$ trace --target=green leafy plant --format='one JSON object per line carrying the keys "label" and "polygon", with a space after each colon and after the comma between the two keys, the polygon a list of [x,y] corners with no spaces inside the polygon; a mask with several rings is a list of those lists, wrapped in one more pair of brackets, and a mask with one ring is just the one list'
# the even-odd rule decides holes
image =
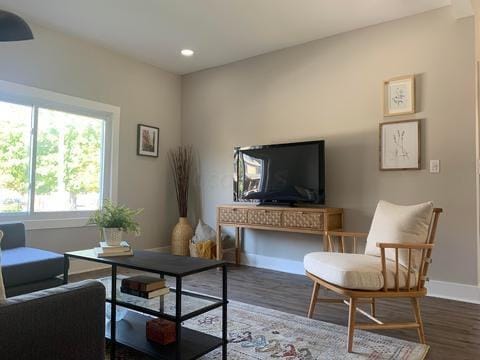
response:
{"label": "green leafy plant", "polygon": [[135,221],[135,217],[143,211],[143,209],[134,210],[122,205],[114,205],[111,201],[106,199],[104,202],[103,208],[96,211],[89,219],[88,224],[94,224],[101,228],[116,228],[126,232],[130,232],[134,233],[138,236],[140,233],[140,225]]}

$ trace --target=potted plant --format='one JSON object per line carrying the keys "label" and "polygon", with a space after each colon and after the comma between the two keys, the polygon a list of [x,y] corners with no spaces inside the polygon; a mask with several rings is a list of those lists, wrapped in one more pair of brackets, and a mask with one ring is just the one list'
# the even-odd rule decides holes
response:
{"label": "potted plant", "polygon": [[114,205],[111,201],[106,199],[102,208],[94,212],[90,218],[87,224],[94,224],[101,228],[104,241],[109,245],[120,245],[123,233],[133,232],[137,237],[140,233],[140,226],[135,220],[135,216],[142,212],[143,209],[132,210],[125,206],[118,205]]}
{"label": "potted plant", "polygon": [[193,230],[187,219],[188,205],[188,200],[190,173],[192,162],[192,148],[189,146],[179,146],[178,148],[169,151],[169,159],[173,174],[179,215],[179,221],[175,226],[172,232],[172,237],[171,241],[172,245],[172,253],[175,255],[189,255],[189,243],[193,236]]}

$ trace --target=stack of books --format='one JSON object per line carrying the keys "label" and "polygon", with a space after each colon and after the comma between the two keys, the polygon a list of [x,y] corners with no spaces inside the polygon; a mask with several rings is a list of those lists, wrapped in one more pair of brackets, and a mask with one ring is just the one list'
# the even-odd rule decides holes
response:
{"label": "stack of books", "polygon": [[155,277],[149,276],[140,275],[122,279],[121,287],[121,292],[132,295],[140,297],[149,299],[161,296],[168,294],[170,290],[166,285],[165,279],[160,279]]}
{"label": "stack of books", "polygon": [[97,257],[107,257],[126,256],[130,256],[134,254],[130,246],[126,241],[122,241],[119,245],[109,245],[105,242],[100,242],[100,246],[95,248],[95,252]]}

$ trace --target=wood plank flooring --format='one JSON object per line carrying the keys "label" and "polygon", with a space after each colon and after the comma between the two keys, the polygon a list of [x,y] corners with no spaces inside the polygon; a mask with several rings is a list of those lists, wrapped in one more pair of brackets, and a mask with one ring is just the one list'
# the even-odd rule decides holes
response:
{"label": "wood plank flooring", "polygon": [[[428,297],[421,301],[423,317],[427,342],[431,347],[427,360],[461,360],[480,359],[480,305]],[[228,282],[229,299],[274,309],[302,316],[306,316],[307,309],[313,284],[305,276],[243,266],[237,266],[231,265],[229,269]],[[410,302],[401,300],[378,300],[377,305],[377,314],[380,319],[384,318],[393,321],[410,321],[413,317]],[[184,283],[185,288],[213,295],[220,295],[221,283],[221,273],[215,270],[185,278]],[[335,304],[318,304],[314,315],[315,319],[342,325],[347,325],[347,306]],[[383,331],[378,333],[411,341],[418,341],[416,331],[412,330],[402,330],[400,331]],[[90,278],[96,278],[109,275],[108,269],[71,276],[69,281],[77,281]],[[134,273],[129,270],[122,270],[126,274]],[[325,292],[320,296],[327,296]]]}

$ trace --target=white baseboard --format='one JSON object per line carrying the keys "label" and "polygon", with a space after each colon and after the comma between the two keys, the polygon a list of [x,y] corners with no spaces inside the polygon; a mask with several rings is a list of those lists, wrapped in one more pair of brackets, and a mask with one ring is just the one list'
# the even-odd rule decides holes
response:
{"label": "white baseboard", "polygon": [[[428,291],[428,296],[472,303],[480,304],[480,287],[471,285],[434,280],[430,280],[427,285]],[[304,275],[305,273],[303,265],[303,262],[293,260],[270,257],[254,254],[242,253],[242,264],[249,266],[267,269],[296,274]]]}
{"label": "white baseboard", "polygon": [[285,259],[281,258],[269,257],[261,255],[256,254],[242,253],[241,262],[245,265],[254,267],[267,269],[279,271],[288,273],[304,275],[305,273],[303,263],[299,261]]}
{"label": "white baseboard", "polygon": [[[95,271],[109,268],[111,266],[97,263],[90,261],[75,259],[71,259],[70,264],[69,275],[73,275],[78,274]],[[163,253],[171,253],[171,246],[164,246],[162,247],[150,248],[145,250],[153,251],[157,251]]]}
{"label": "white baseboard", "polygon": [[472,285],[449,282],[442,281],[436,280],[430,280],[427,284],[428,292],[428,296],[472,303],[480,304],[480,287]]}

